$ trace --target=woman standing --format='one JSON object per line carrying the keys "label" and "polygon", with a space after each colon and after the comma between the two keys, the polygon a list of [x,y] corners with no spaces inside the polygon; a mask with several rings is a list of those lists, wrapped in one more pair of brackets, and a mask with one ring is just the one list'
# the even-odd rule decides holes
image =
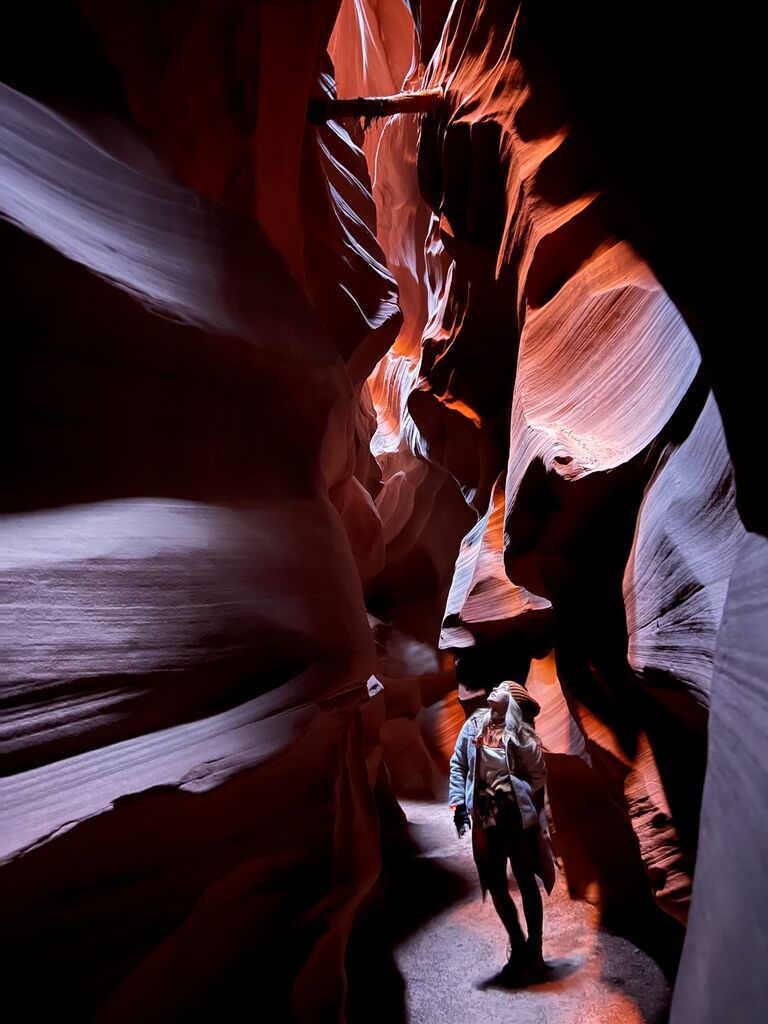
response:
{"label": "woman standing", "polygon": [[[463,836],[472,823],[473,853],[484,895],[489,890],[496,911],[509,935],[511,968],[536,974],[545,968],[542,952],[543,906],[535,874],[544,872],[539,865],[538,842],[546,772],[541,744],[531,722],[541,708],[520,684],[508,681],[495,686],[488,697],[488,708],[477,711],[465,723],[457,740],[450,767],[450,801],[458,834]],[[528,932],[527,941],[523,934],[507,881],[507,860],[511,864],[521,895]]]}

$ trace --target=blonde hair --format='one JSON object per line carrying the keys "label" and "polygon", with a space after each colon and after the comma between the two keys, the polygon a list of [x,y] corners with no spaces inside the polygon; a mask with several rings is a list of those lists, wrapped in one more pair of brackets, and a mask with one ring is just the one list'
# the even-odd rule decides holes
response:
{"label": "blonde hair", "polygon": [[[504,723],[503,738],[505,744],[510,742],[519,749],[535,752],[542,749],[541,741],[533,726],[524,720],[520,705],[510,693],[508,706],[506,711]],[[476,744],[480,744],[491,722],[491,709],[487,707],[477,719],[477,734],[475,740]],[[499,686],[505,686],[504,682]]]}

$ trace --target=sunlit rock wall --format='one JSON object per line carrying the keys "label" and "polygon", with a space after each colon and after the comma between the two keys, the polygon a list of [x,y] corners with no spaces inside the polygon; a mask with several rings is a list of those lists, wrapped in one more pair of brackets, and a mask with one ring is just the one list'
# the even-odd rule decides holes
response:
{"label": "sunlit rock wall", "polygon": [[[551,601],[557,670],[572,713],[584,732],[592,766],[632,824],[648,882],[661,907],[684,922],[695,858],[699,864],[691,924],[672,1018],[716,1020],[733,1013],[753,1021],[761,1015],[757,965],[765,947],[765,892],[757,867],[764,847],[765,771],[760,751],[766,720],[758,580],[766,578],[760,538],[743,531],[765,527],[748,437],[759,431],[759,379],[732,347],[725,288],[717,282],[728,246],[727,214],[716,210],[710,225],[701,216],[717,186],[705,142],[713,111],[699,101],[713,55],[711,34],[681,15],[663,22],[596,3],[576,8],[555,4],[455,4],[424,82],[446,86],[449,114],[425,119],[420,146],[420,179],[437,217],[442,247],[469,278],[491,263],[494,295],[507,300],[514,374],[503,544],[496,547],[509,581]],[[434,302],[450,310],[449,330],[438,337],[443,378],[460,391],[463,345],[484,356],[485,338],[470,334],[463,283],[448,300],[436,289]],[[473,617],[470,587],[464,612],[453,609],[443,641],[455,643],[464,624],[480,646],[488,646]],[[602,897],[630,903],[632,886],[615,886],[601,872]],[[477,594],[495,593],[499,576],[478,561]],[[724,892],[717,872],[740,877]],[[561,779],[551,770],[553,804]],[[708,757],[700,831],[698,812]],[[695,328],[696,344],[675,305]],[[440,251],[432,232],[426,252]],[[477,527],[464,546],[478,546]],[[479,650],[472,661],[493,665]],[[476,378],[465,372],[467,395]]]}
{"label": "sunlit rock wall", "polygon": [[[466,630],[458,673],[479,687],[507,674],[525,679],[531,657],[554,645],[560,681],[587,741],[597,788],[609,790],[601,803],[591,794],[592,814],[580,815],[596,834],[615,837],[613,864],[600,864],[593,845],[591,875],[600,885],[605,918],[645,919],[646,938],[661,926],[646,897],[641,856],[662,904],[683,917],[691,852],[668,827],[649,834],[644,821],[671,822],[651,743],[645,742],[647,710],[637,708],[641,686],[626,662],[627,633],[620,584],[649,467],[647,452],[691,387],[699,366],[699,352],[681,317],[645,263],[615,234],[598,183],[585,180],[572,132],[555,96],[539,94],[531,88],[524,28],[514,9],[491,3],[471,12],[467,5],[455,5],[424,82],[447,87],[445,114],[425,119],[420,148],[420,177],[436,216],[427,251],[449,267],[430,297],[436,312],[424,337],[431,378],[440,391],[447,379],[463,404],[507,418],[509,456],[495,467],[500,476],[486,514],[466,541],[444,627],[443,644],[453,646],[458,627]],[[561,848],[573,878],[589,875],[572,829],[560,828]],[[553,802],[572,809],[584,785],[571,787],[570,799],[558,800],[557,790],[568,786],[568,765],[553,773]],[[625,823],[609,824],[611,804],[625,807]],[[652,773],[654,784],[634,785],[632,773]],[[516,608],[510,598],[516,593],[530,595]],[[476,549],[469,580],[466,558]],[[493,383],[486,391],[481,365]]]}
{"label": "sunlit rock wall", "polygon": [[[665,233],[640,230],[626,211],[634,200],[630,182],[612,176],[611,137],[597,139],[565,88],[578,84],[578,65],[558,48],[574,15],[545,4],[557,30],[530,4],[483,3],[423,4],[420,23],[429,35],[426,72],[411,82],[445,89],[445,107],[421,119],[418,147],[419,189],[432,214],[424,238],[426,306],[419,352],[391,353],[374,377],[373,392],[382,436],[416,438],[410,450],[453,475],[476,519],[461,545],[445,607],[440,646],[456,655],[460,691],[469,707],[499,677],[524,678],[553,650],[563,725],[549,747],[552,809],[568,875],[576,892],[596,883],[605,919],[654,947],[673,971],[690,900],[707,745],[707,717],[724,604],[743,537],[728,439],[733,400],[726,394],[726,432],[700,355],[710,355],[711,325],[696,339],[641,247],[657,260],[678,296],[686,283],[653,246]],[[377,175],[402,185],[409,157],[388,155],[379,143]],[[569,749],[574,728],[585,742],[580,755]],[[585,14],[592,29],[598,16],[596,3]],[[753,508],[748,479],[744,509]],[[672,175],[681,169],[673,153]]]}
{"label": "sunlit rock wall", "polygon": [[[370,170],[377,217],[377,236],[397,283],[403,321],[396,340],[369,376],[362,402],[369,396],[376,427],[370,446],[379,472],[378,488],[372,490],[383,529],[384,559],[381,571],[365,580],[367,608],[381,621],[376,635],[381,652],[376,676],[383,683],[387,714],[384,754],[394,788],[401,793],[442,793],[444,759],[433,733],[443,696],[456,686],[451,661],[437,651],[441,620],[459,542],[475,517],[462,498],[459,483],[448,471],[442,456],[432,457],[424,434],[412,415],[414,391],[431,401],[429,394],[419,391],[421,340],[428,312],[424,239],[432,215],[419,192],[416,169],[418,118],[405,114],[373,122],[363,130],[353,118],[343,122],[360,140]],[[418,85],[421,75],[420,42],[412,6],[402,0],[343,0],[329,46],[339,95],[388,95]]]}

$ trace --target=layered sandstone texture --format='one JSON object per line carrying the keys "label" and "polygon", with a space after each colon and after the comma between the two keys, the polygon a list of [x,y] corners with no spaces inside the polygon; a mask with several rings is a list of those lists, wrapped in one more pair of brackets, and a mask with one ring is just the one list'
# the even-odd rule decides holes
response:
{"label": "layered sandstone texture", "polygon": [[372,795],[381,750],[372,675],[377,660],[360,584],[384,565],[384,535],[367,480],[376,474],[361,386],[400,328],[396,289],[375,236],[375,214],[364,156],[341,125],[306,126],[307,98],[334,89],[326,50],[337,4],[206,2],[161,10],[149,2],[122,8],[86,3],[58,6],[46,20],[20,13],[2,95],[2,189],[13,436],[2,523],[2,584],[8,618],[3,638],[2,908],[8,948],[3,1002],[23,1019],[186,1020],[228,1017],[245,1003],[274,1020],[338,1019],[344,1002],[344,951],[355,909],[378,874],[378,828]]}
{"label": "layered sandstone texture", "polygon": [[[595,3],[576,14],[557,4],[466,3],[421,5],[422,72],[410,83],[445,92],[441,109],[420,118],[416,180],[408,177],[411,149],[387,147],[387,131],[408,143],[404,129],[389,121],[375,138],[375,175],[381,222],[423,229],[422,200],[431,211],[424,237],[424,264],[411,263],[426,289],[426,306],[404,307],[405,329],[370,381],[379,423],[378,441],[403,464],[412,453],[453,475],[476,519],[461,544],[443,614],[441,648],[455,655],[461,695],[470,708],[498,678],[526,678],[546,709],[541,731],[549,751],[551,812],[572,891],[598,894],[605,920],[653,949],[673,975],[691,902],[691,884],[699,843],[704,857],[675,1011],[680,1019],[716,1020],[730,1003],[751,1019],[757,1011],[756,989],[740,985],[739,956],[753,964],[766,939],[758,920],[766,890],[756,875],[764,837],[757,821],[766,803],[754,787],[766,778],[759,747],[766,723],[757,584],[765,519],[742,438],[757,409],[756,382],[725,362],[720,300],[711,280],[725,233],[716,213],[714,235],[704,238],[695,204],[704,187],[686,177],[703,144],[695,135],[700,114],[687,108],[693,86],[666,66],[673,44],[652,44],[650,18],[635,23]],[[744,840],[735,854],[745,878],[730,892],[745,927],[727,919],[726,898],[713,896],[715,864],[731,872],[725,849],[741,815]],[[640,110],[635,75],[642,48],[659,55],[658,77],[646,90],[651,110]],[[381,4],[355,0],[357,46],[364,51]],[[744,787],[743,800],[728,804],[727,773]],[[586,66],[567,37],[570,30],[594,61]],[[423,325],[417,350],[407,329],[409,319]],[[736,722],[749,718],[740,755]],[[615,126],[621,97],[630,120]],[[372,78],[357,83],[360,91],[377,92]],[[669,165],[653,165],[663,142]],[[693,995],[701,979],[707,979],[708,997]],[[673,17],[666,26],[673,41],[680,30]],[[598,52],[598,39],[615,47],[607,56]],[[603,55],[616,83],[598,69]],[[404,251],[389,234],[386,252]],[[674,115],[684,108],[689,116],[681,129]],[[633,156],[646,177],[630,171]]]}
{"label": "layered sandstone texture", "polygon": [[[9,946],[3,995],[22,1020],[192,1021],[248,1015],[296,1022],[344,1019],[348,968],[359,1008],[365,955],[348,956],[349,936],[372,892],[386,898],[379,846],[402,822],[392,794],[442,796],[445,761],[466,711],[500,678],[524,679],[541,704],[553,833],[570,893],[598,903],[602,921],[651,952],[673,979],[687,925],[672,1022],[761,1021],[765,930],[766,524],[761,492],[759,382],[730,324],[733,291],[722,286],[731,212],[712,161],[713,55],[700,43],[701,13],[551,0],[279,0],[116,5],[75,1],[19,11],[5,41],[0,132],[10,455],[0,525],[3,598],[0,902]],[[424,87],[444,92],[437,113],[308,125],[309,98],[382,94]]]}

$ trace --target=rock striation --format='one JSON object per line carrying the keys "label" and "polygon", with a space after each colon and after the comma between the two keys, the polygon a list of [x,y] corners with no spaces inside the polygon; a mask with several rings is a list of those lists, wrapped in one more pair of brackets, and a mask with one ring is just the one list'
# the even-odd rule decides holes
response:
{"label": "rock striation", "polygon": [[[500,678],[524,680],[541,705],[553,833],[571,895],[597,902],[603,922],[653,953],[675,983],[672,1023],[762,1020],[761,968],[765,958],[765,513],[760,476],[761,379],[733,331],[724,259],[732,252],[711,143],[717,103],[702,86],[722,64],[698,12],[503,0],[236,0],[125,7],[78,1],[15,11],[0,89],[1,233],[6,254],[10,461],[4,479],[0,566],[4,611],[0,681],[0,903],[10,947],[3,994],[19,1020],[228,1020],[248,1005],[271,1020],[341,1020],[367,1004],[365,956],[370,909],[388,896],[386,857],[404,830],[396,795],[442,797],[445,765],[463,717]],[[372,121],[307,122],[309,100],[416,90],[440,90],[439,109]]]}
{"label": "rock striation", "polygon": [[[435,13],[440,5],[422,4],[431,58],[417,86],[444,89],[445,105],[421,119],[418,147],[418,185],[432,215],[424,239],[427,313],[415,370],[397,373],[383,366],[379,420],[388,437],[417,430],[420,454],[454,476],[477,519],[463,540],[445,608],[440,646],[455,655],[460,692],[469,708],[497,678],[524,678],[551,649],[563,706],[550,751],[552,813],[568,875],[582,892],[597,881],[605,919],[653,946],[673,971],[690,900],[706,761],[708,712],[724,607],[745,538],[732,460],[740,467],[742,514],[751,508],[751,484],[743,467],[718,354],[712,351],[712,304],[661,251],[664,244],[684,248],[654,223],[647,199],[609,136],[596,130],[604,108],[580,106],[598,66],[575,67],[563,35],[569,25],[580,39],[597,25],[599,4],[588,5],[582,24],[548,4],[551,28],[542,10],[488,0]],[[685,157],[672,145],[669,192],[679,187]],[[599,798],[569,827],[587,780]],[[635,51],[630,49],[625,72],[611,62],[622,95]],[[634,202],[651,217],[646,231],[628,211]],[[584,748],[575,756],[570,750],[573,727],[583,736]],[[584,844],[584,825],[602,841]],[[709,381],[727,414],[725,429]],[[606,36],[622,18],[606,20]],[[433,28],[446,14],[438,39]]]}
{"label": "rock striation", "polygon": [[[382,524],[369,491],[371,421],[358,402],[365,378],[394,340],[400,321],[395,286],[375,237],[375,214],[363,155],[340,125],[306,126],[305,109],[311,91],[332,88],[325,51],[335,5],[205,3],[159,16],[151,3],[120,11],[85,3],[64,8],[40,27],[19,15],[19,59],[2,90],[3,240],[8,255],[14,456],[4,489],[2,586],[6,600],[2,693],[3,927],[15,938],[6,963],[5,1000],[20,1019],[204,1019],[256,1002],[271,1019],[338,1019],[344,1003],[344,951],[357,906],[379,873],[378,827],[373,792],[382,742],[367,703],[375,655],[360,582],[384,561]],[[72,41],[78,62],[45,64],[57,36]],[[289,48],[295,56],[290,77],[279,63]]]}

